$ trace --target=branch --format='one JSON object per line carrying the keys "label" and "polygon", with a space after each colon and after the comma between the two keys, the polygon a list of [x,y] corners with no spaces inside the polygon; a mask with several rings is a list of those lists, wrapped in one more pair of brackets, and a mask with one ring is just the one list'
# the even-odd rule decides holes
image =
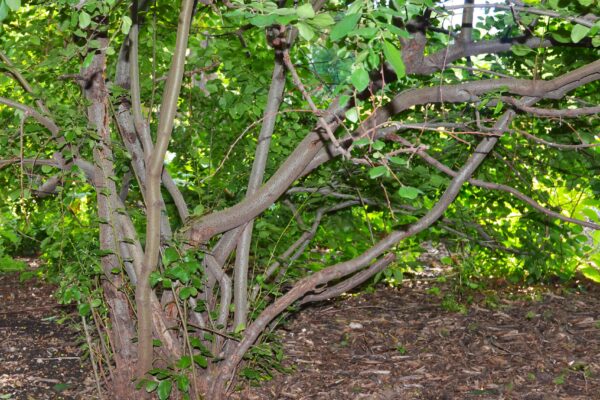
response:
{"label": "branch", "polygon": [[[33,89],[29,83],[11,61],[4,53],[0,51],[0,59],[8,68],[8,72],[12,75],[26,92],[33,95]],[[44,103],[41,99],[35,99],[36,104],[42,112],[49,115],[50,113],[48,109]]]}
{"label": "branch", "polygon": [[172,62],[164,91],[156,138],[156,144],[150,155],[147,167],[147,185],[146,196],[147,212],[146,243],[143,266],[136,288],[136,301],[138,316],[138,353],[137,376],[142,377],[152,367],[153,355],[152,333],[151,329],[152,319],[152,313],[150,301],[152,290],[149,284],[150,273],[155,270],[158,262],[160,243],[160,232],[161,208],[160,197],[161,177],[164,159],[170,140],[183,76],[189,31],[191,24],[194,0],[182,0],[175,48]]}
{"label": "branch", "polygon": [[308,295],[301,300],[299,304],[305,304],[310,302],[323,301],[335,297],[352,289],[365,282],[373,276],[387,268],[396,258],[395,254],[390,253],[374,263],[366,269],[363,270],[355,274],[349,278],[327,289],[320,293],[313,295]]}
{"label": "branch", "polygon": [[[258,138],[258,142],[246,193],[246,197],[252,197],[259,189],[263,182],[266,165],[272,136],[275,126],[278,111],[283,100],[283,94],[286,81],[285,68],[280,57],[276,56],[272,75],[272,79],[263,116],[263,122]],[[248,274],[249,254],[252,239],[253,221],[249,221],[244,228],[237,245],[234,273],[234,327],[247,324],[248,302]]]}
{"label": "branch", "polygon": [[[461,84],[409,90],[399,94],[388,104],[377,109],[359,128],[356,133],[340,142],[345,146],[349,146],[355,138],[367,135],[393,116],[415,105],[442,102],[473,102],[479,100],[478,96],[495,90],[505,90],[514,94],[543,98],[560,98],[568,91],[600,78],[600,60],[594,62],[549,81],[514,79],[499,79],[468,82]],[[217,234],[227,231],[244,224],[261,213],[284,193],[288,186],[299,176],[340,154],[340,153],[324,145],[316,131],[307,136],[273,176],[253,197],[248,198],[228,209],[213,213],[198,220],[194,220],[188,230],[184,232],[192,245],[202,243]],[[331,122],[337,127],[339,123],[337,120]],[[340,115],[339,111],[327,114]],[[309,156],[312,161],[307,161]]]}
{"label": "branch", "polygon": [[59,132],[59,128],[53,120],[41,114],[31,107],[25,105],[12,100],[6,98],[0,97],[0,103],[13,108],[23,111],[27,115],[31,116],[38,122],[46,128],[51,132],[53,136],[57,136]]}
{"label": "branch", "polygon": [[[506,185],[493,183],[477,179],[469,179],[468,182],[476,186],[488,189],[504,191],[513,195],[544,214],[561,220],[593,229],[597,230],[600,229],[600,225],[590,222],[580,220],[564,216],[560,213],[550,210],[542,206],[534,200],[512,187]],[[423,149],[415,153],[429,164],[448,175],[453,177],[457,175],[457,173],[428,154]],[[406,139],[401,138],[402,141],[409,143]]]}
{"label": "branch", "polygon": [[492,4],[468,4],[448,6],[442,7],[446,10],[482,8],[493,8],[501,10],[518,11],[536,15],[546,16],[563,19],[573,23],[579,24],[591,28],[599,17],[593,16],[589,17],[575,17],[562,14],[558,12],[530,7],[491,3]]}
{"label": "branch", "polygon": [[515,129],[515,131],[530,139],[534,141],[542,144],[546,146],[561,149],[571,149],[575,150],[585,148],[597,147],[600,146],[600,143],[584,144],[576,144],[572,145],[568,144],[561,144],[547,141],[529,133],[523,130]]}
{"label": "branch", "polygon": [[573,109],[550,109],[527,106],[517,99],[511,97],[503,96],[501,98],[502,101],[511,105],[524,112],[542,117],[570,118],[600,113],[600,106],[590,107],[584,107]]}
{"label": "branch", "polygon": [[[368,265],[374,258],[378,257],[401,240],[416,234],[427,228],[439,219],[457,196],[464,182],[469,179],[498,141],[498,137],[485,137],[479,144],[474,152],[434,206],[427,214],[403,231],[394,231],[356,258],[331,266],[302,279],[289,291],[264,310],[252,324],[246,329],[243,340],[239,343],[234,352],[222,365],[216,379],[212,382],[210,398],[219,398],[225,384],[231,377],[236,367],[250,347],[272,320],[289,306],[317,287],[333,280],[339,279],[356,272]],[[500,119],[496,125],[497,131],[504,131],[514,113],[508,110]]]}
{"label": "branch", "polygon": [[[460,84],[408,90],[397,95],[386,105],[377,109],[361,125],[354,133],[340,140],[341,145],[346,148],[350,146],[354,140],[370,135],[386,122],[390,117],[404,111],[413,106],[419,104],[438,103],[442,101],[446,103],[467,102],[474,102],[479,100],[479,96],[494,90],[505,90],[510,93],[525,96],[559,99],[567,92],[585,84],[600,79],[600,61],[596,61],[548,81],[513,79],[497,79],[468,82]],[[333,158],[337,157],[340,153],[331,146],[321,150],[310,163],[301,175],[305,175],[314,169]]]}

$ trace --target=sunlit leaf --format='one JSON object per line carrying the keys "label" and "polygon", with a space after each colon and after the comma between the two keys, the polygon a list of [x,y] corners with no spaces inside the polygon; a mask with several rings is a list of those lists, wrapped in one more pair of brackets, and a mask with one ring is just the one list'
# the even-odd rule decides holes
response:
{"label": "sunlit leaf", "polygon": [[351,14],[346,16],[332,28],[330,35],[330,40],[337,41],[341,39],[346,36],[349,32],[353,30],[360,19],[362,14]]}
{"label": "sunlit leaf", "polygon": [[303,22],[298,22],[296,25],[298,29],[300,36],[306,40],[309,41],[313,38],[315,33],[314,32],[312,28],[307,24]]}
{"label": "sunlit leaf", "polygon": [[14,12],[18,11],[21,5],[21,0],[5,0],[8,7]]}
{"label": "sunlit leaf", "polygon": [[365,88],[366,89],[370,81],[368,72],[363,68],[357,68],[353,73],[350,78],[352,83],[358,92],[362,92]]}
{"label": "sunlit leaf", "polygon": [[298,7],[296,11],[299,18],[302,19],[309,19],[315,17],[315,13],[313,8],[311,4],[309,2]]}
{"label": "sunlit leaf", "polygon": [[172,388],[172,383],[170,380],[166,379],[160,382],[157,389],[157,393],[160,400],[165,400],[169,398]]}
{"label": "sunlit leaf", "polygon": [[326,27],[335,24],[334,20],[329,13],[324,13],[316,15],[314,18],[310,19],[310,23],[316,26],[321,27]]}
{"label": "sunlit leaf", "polygon": [[369,171],[369,178],[374,179],[385,175],[389,172],[388,171],[386,166],[376,166],[378,167],[371,168]]}
{"label": "sunlit leaf", "polygon": [[411,199],[411,200],[416,198],[423,192],[418,189],[410,186],[402,186],[398,191],[398,195],[404,198]]}
{"label": "sunlit leaf", "polygon": [[385,59],[389,62],[396,73],[398,79],[399,79],[405,76],[405,67],[404,63],[402,59],[401,53],[394,45],[387,41],[384,41],[383,48]]}
{"label": "sunlit leaf", "polygon": [[79,14],[79,26],[83,29],[87,28],[90,24],[91,22],[91,17],[87,12],[83,11],[82,10]]}
{"label": "sunlit leaf", "polygon": [[577,43],[587,36],[587,35],[590,30],[590,28],[583,25],[577,24],[576,24],[573,28],[571,32],[571,39],[573,43]]}

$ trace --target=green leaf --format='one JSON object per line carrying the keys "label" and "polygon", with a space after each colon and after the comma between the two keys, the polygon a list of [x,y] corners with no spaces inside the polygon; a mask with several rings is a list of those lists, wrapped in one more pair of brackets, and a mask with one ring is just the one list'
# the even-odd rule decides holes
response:
{"label": "green leaf", "polygon": [[517,56],[524,56],[534,51],[529,47],[525,45],[517,44],[512,46],[511,47],[511,52]]}
{"label": "green leaf", "polygon": [[6,0],[6,3],[9,8],[14,12],[16,12],[19,8],[21,5],[21,0]]}
{"label": "green leaf", "polygon": [[132,21],[130,17],[123,15],[122,18],[121,32],[125,35],[127,35],[129,32],[132,25]]}
{"label": "green leaf", "polygon": [[349,99],[350,101],[351,96],[347,95],[340,95],[339,100],[339,107],[343,107],[347,105],[345,104],[348,104]]}
{"label": "green leaf", "polygon": [[90,304],[91,304],[91,306],[95,308],[99,307],[102,303],[103,302],[99,299],[96,299],[92,300]]}
{"label": "green leaf", "polygon": [[499,100],[494,110],[494,115],[496,115],[500,113],[502,111],[503,107],[503,102]]}
{"label": "green leaf", "polygon": [[369,144],[370,142],[371,141],[367,138],[360,138],[354,142],[354,146],[359,147],[363,147]]}
{"label": "green leaf", "polygon": [[175,248],[170,247],[165,250],[163,257],[163,262],[166,267],[179,259],[179,254]]}
{"label": "green leaf", "polygon": [[180,358],[177,363],[177,368],[181,369],[185,369],[189,367],[191,365],[192,361],[191,357],[189,356],[184,356]]}
{"label": "green leaf", "polygon": [[94,54],[95,53],[91,52],[87,54],[83,62],[82,67],[84,68],[88,68],[91,64],[94,58]]}
{"label": "green leaf", "polygon": [[9,9],[4,0],[0,0],[0,22],[4,20],[8,15]]}
{"label": "green leaf", "polygon": [[194,362],[200,366],[202,368],[207,368],[208,364],[208,362],[206,358],[198,354],[193,356]]}
{"label": "green leaf", "polygon": [[358,117],[359,117],[358,111],[356,107],[354,107],[345,112],[346,119],[347,118],[352,122],[354,123],[358,121]]}
{"label": "green leaf", "polygon": [[78,309],[79,315],[84,316],[86,316],[90,314],[91,308],[89,304],[87,303],[83,303],[78,305]]}
{"label": "green leaf", "polygon": [[388,171],[386,166],[376,166],[378,167],[371,168],[369,171],[369,177],[372,179],[374,179],[387,174]]}
{"label": "green leaf", "polygon": [[258,27],[264,27],[272,25],[275,21],[277,17],[277,15],[272,14],[270,15],[258,15],[250,19],[250,23]]}
{"label": "green leaf", "polygon": [[376,140],[372,145],[372,147],[373,149],[378,151],[382,150],[385,146],[385,143],[379,140]]}
{"label": "green leaf", "polygon": [[59,393],[69,388],[71,386],[67,383],[57,383],[59,384],[55,384],[52,388],[52,390],[58,393]]}
{"label": "green leaf", "polygon": [[202,204],[198,204],[193,210],[192,214],[198,216],[202,215],[204,212],[204,207]]}
{"label": "green leaf", "polygon": [[573,28],[571,32],[571,39],[573,43],[577,43],[583,39],[587,35],[591,28],[581,25],[582,24],[578,24],[573,27]]}
{"label": "green leaf", "polygon": [[580,269],[581,272],[586,278],[591,280],[597,283],[600,283],[600,270],[588,265]]}
{"label": "green leaf", "polygon": [[148,393],[153,392],[157,388],[159,384],[157,381],[151,380],[147,380],[146,382],[145,389]]}
{"label": "green leaf", "polygon": [[369,74],[364,68],[360,68],[355,70],[352,74],[350,79],[353,85],[359,93],[367,88],[370,81]]}
{"label": "green leaf", "polygon": [[373,27],[364,27],[352,31],[352,32],[348,35],[361,37],[368,40],[371,39],[376,36],[376,35],[379,31],[377,28]]}
{"label": "green leaf", "polygon": [[347,15],[333,27],[330,34],[330,38],[333,42],[343,38],[354,29],[361,17],[360,13],[354,14]]}
{"label": "green leaf", "polygon": [[246,327],[245,323],[239,323],[235,328],[234,333],[237,334],[243,332],[246,328]]}
{"label": "green leaf", "polygon": [[178,375],[176,378],[177,382],[177,385],[178,389],[184,392],[188,392],[189,390],[190,383],[189,378],[185,377],[187,376]]}
{"label": "green leaf", "polygon": [[317,15],[309,21],[312,24],[319,27],[326,27],[335,24],[335,22],[331,15],[327,13],[323,13]]}
{"label": "green leaf", "polygon": [[593,4],[595,0],[578,0],[578,1],[582,6],[587,7]]}
{"label": "green leaf", "polygon": [[303,22],[298,22],[296,25],[298,29],[300,36],[307,41],[309,41],[313,38],[315,33],[314,32],[312,28],[307,24]]}
{"label": "green leaf", "polygon": [[405,187],[401,187],[398,191],[399,196],[409,199],[414,199],[418,197],[418,195],[422,193],[423,192],[418,189],[413,187],[407,186],[403,186]]}
{"label": "green leaf", "polygon": [[385,59],[389,62],[396,73],[398,79],[399,79],[405,76],[405,67],[404,63],[402,59],[401,53],[394,45],[387,41],[384,41],[383,48]]}
{"label": "green leaf", "polygon": [[190,276],[188,270],[182,266],[176,266],[176,267],[168,269],[165,274],[167,276],[170,278],[174,278],[185,284],[185,283],[189,282],[190,278]]}
{"label": "green leaf", "polygon": [[83,11],[81,11],[79,15],[79,26],[83,29],[87,28],[90,25],[91,21],[91,17],[87,12]]}
{"label": "green leaf", "polygon": [[311,4],[309,2],[298,7],[296,11],[297,14],[300,19],[309,19],[315,17],[315,13],[313,8]]}
{"label": "green leaf", "polygon": [[172,382],[169,380],[162,380],[158,386],[157,391],[158,396],[160,400],[164,400],[168,399],[172,389]]}
{"label": "green leaf", "polygon": [[196,288],[192,287],[183,287],[179,292],[179,297],[183,300],[185,300],[189,298],[189,297],[196,296],[198,293]]}
{"label": "green leaf", "polygon": [[396,165],[402,166],[407,165],[407,161],[405,159],[395,156],[390,156],[388,159],[390,162]]}

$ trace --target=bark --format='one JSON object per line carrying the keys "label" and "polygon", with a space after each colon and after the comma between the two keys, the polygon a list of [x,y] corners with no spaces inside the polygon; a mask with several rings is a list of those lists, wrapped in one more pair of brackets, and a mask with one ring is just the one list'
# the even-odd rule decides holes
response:
{"label": "bark", "polygon": [[[110,145],[111,140],[109,125],[109,103],[108,92],[104,79],[104,71],[106,67],[106,59],[103,53],[99,52],[95,56],[90,66],[81,72],[84,79],[83,89],[86,97],[91,103],[87,110],[89,122],[96,130],[99,138],[94,149],[94,185],[96,192],[98,211],[98,217],[101,222],[100,227],[100,249],[108,253],[101,258],[101,264],[105,277],[102,284],[106,300],[108,304],[111,323],[109,330],[109,336],[113,345],[115,368],[113,388],[116,398],[133,398],[135,391],[132,383],[133,373],[133,367],[136,357],[136,352],[134,342],[135,332],[130,311],[128,298],[123,291],[124,283],[119,275],[113,273],[113,269],[121,269],[118,254],[117,236],[115,230],[118,223],[115,218],[115,207],[118,197],[117,189],[112,178],[114,174],[113,157]],[[106,47],[108,40],[102,37],[102,46]]]}
{"label": "bark", "polygon": [[[271,139],[280,105],[283,99],[283,91],[285,87],[285,68],[280,58],[276,57],[272,76],[272,80],[263,117],[263,123],[259,134],[257,147],[247,189],[246,196],[253,196],[258,190],[263,181],[264,173],[268,157]],[[248,309],[248,268],[250,247],[252,239],[253,222],[251,219],[244,228],[237,245],[234,279],[234,327],[247,324]]]}
{"label": "bark", "polygon": [[[301,280],[289,291],[264,310],[258,318],[246,329],[244,337],[231,356],[226,359],[220,369],[219,374],[212,384],[208,397],[217,399],[223,396],[227,381],[232,378],[233,372],[244,355],[272,320],[289,306],[320,285],[342,278],[361,270],[371,262],[401,240],[416,234],[429,227],[440,218],[456,197],[465,181],[469,179],[498,141],[498,137],[485,137],[460,171],[456,175],[442,196],[430,211],[415,223],[408,226],[406,230],[393,232],[358,257],[354,259],[328,267]],[[503,131],[512,117],[512,112],[507,112],[501,118],[496,125],[498,131]],[[377,269],[374,264],[372,269]]]}
{"label": "bark", "polygon": [[180,12],[175,50],[160,110],[160,118],[158,126],[156,143],[151,153],[147,167],[147,186],[146,195],[147,213],[146,244],[143,264],[138,279],[138,284],[136,288],[136,301],[138,320],[138,353],[137,376],[142,377],[152,367],[153,357],[152,330],[152,308],[151,299],[152,289],[149,283],[150,274],[157,267],[160,245],[161,196],[160,187],[163,163],[170,139],[184,70],[186,49],[194,4],[194,0],[183,0]]}

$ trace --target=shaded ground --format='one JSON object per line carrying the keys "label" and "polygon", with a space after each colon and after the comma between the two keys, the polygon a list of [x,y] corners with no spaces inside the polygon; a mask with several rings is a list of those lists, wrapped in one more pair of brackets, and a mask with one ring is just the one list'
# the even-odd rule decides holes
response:
{"label": "shaded ground", "polygon": [[90,399],[95,397],[93,376],[89,362],[83,358],[78,345],[82,339],[65,324],[59,324],[55,321],[70,310],[60,307],[52,297],[54,288],[34,281],[20,282],[17,274],[0,274],[0,399]]}
{"label": "shaded ground", "polygon": [[590,286],[585,293],[541,290],[536,294],[499,292],[501,297],[480,295],[469,308],[459,312],[460,306],[453,298],[440,293],[429,284],[397,289],[382,289],[370,294],[305,309],[281,333],[288,365],[296,368],[292,374],[277,374],[272,381],[262,383],[260,387],[245,387],[231,397],[238,399],[523,399],[537,400],[570,399],[600,399],[600,288]]}
{"label": "shaded ground", "polygon": [[[600,287],[589,285],[585,291],[552,289],[512,292],[504,288],[484,294],[478,292],[467,310],[446,288],[430,282],[420,284],[412,283],[398,289],[380,288],[375,293],[338,300],[306,308],[298,314],[279,332],[286,356],[285,364],[295,370],[289,374],[278,374],[270,381],[254,387],[239,381],[232,398],[239,400],[288,399],[400,399],[527,399],[532,400],[577,399],[600,399]],[[77,347],[83,338],[63,324],[58,324],[55,319],[69,310],[60,308],[52,297],[53,287],[29,281],[21,285],[16,274],[0,275],[0,399],[95,399],[93,373]]]}

